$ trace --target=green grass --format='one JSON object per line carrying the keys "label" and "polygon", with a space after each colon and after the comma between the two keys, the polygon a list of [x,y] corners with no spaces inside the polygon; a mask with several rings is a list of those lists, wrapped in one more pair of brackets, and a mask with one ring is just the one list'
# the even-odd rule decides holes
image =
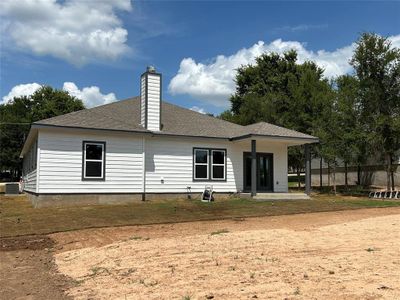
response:
{"label": "green grass", "polygon": [[375,207],[383,207],[400,206],[400,201],[392,201],[374,200],[366,198],[347,197],[328,195],[315,196],[310,200],[282,201],[271,201],[261,202],[237,198],[206,203],[196,200],[175,200],[142,202],[120,205],[104,205],[33,208],[31,204],[26,197],[8,197],[0,195],[0,237],[36,234],[43,234],[87,228],[132,225],[181,222],[205,220],[226,219],[232,218],[237,219],[255,216],[268,216],[315,212],[344,210]]}
{"label": "green grass", "polygon": [[218,230],[213,232],[212,231],[210,235],[217,235],[221,234],[228,233],[230,232],[226,229],[221,229],[223,230]]}
{"label": "green grass", "polygon": [[291,188],[298,188],[298,183],[296,182],[288,182],[288,187]]}

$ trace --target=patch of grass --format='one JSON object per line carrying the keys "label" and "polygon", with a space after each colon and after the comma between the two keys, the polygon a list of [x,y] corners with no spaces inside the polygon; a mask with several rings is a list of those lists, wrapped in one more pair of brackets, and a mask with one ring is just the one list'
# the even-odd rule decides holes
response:
{"label": "patch of grass", "polygon": [[168,266],[171,270],[171,274],[174,274],[175,270],[175,266],[174,265],[170,265]]}
{"label": "patch of grass", "polygon": [[88,276],[91,277],[93,277],[101,274],[105,274],[109,275],[111,274],[109,270],[108,269],[104,267],[100,267],[96,266],[97,267],[93,267],[90,269],[92,273]]}
{"label": "patch of grass", "polygon": [[300,288],[298,287],[297,286],[294,292],[294,295],[300,295]]}
{"label": "patch of grass", "polygon": [[[296,182],[288,182],[288,187],[291,188],[298,188],[298,183]],[[302,184],[303,186],[303,183]]]}
{"label": "patch of grass", "polygon": [[147,287],[148,286],[152,287],[158,285],[159,282],[156,280],[154,281],[150,281],[152,282],[148,283]]}
{"label": "patch of grass", "polygon": [[125,277],[126,276],[128,276],[133,273],[136,272],[137,269],[135,268],[130,268],[128,269],[121,274],[121,275]]}
{"label": "patch of grass", "polygon": [[217,235],[227,233],[228,233],[230,232],[226,229],[220,229],[222,230],[218,230],[213,232],[212,231],[210,235]]}
{"label": "patch of grass", "polygon": [[197,200],[177,200],[153,201],[113,205],[97,205],[33,208],[27,197],[20,196],[15,197],[0,195],[0,237],[5,237],[36,234],[46,234],[56,232],[75,230],[87,228],[164,223],[171,223],[193,221],[241,218],[259,216],[271,216],[313,212],[334,211],[378,207],[400,207],[400,200],[385,200],[371,199],[363,197],[337,196],[322,194],[313,196],[311,200],[282,201],[264,202],[241,198],[233,198],[226,200],[219,200],[209,203],[203,203]]}
{"label": "patch of grass", "polygon": [[140,236],[133,236],[128,239],[130,240],[144,240],[145,241],[150,239],[151,238],[147,237],[144,238]]}
{"label": "patch of grass", "polygon": [[275,262],[279,261],[279,259],[274,257],[270,258],[267,257],[265,260],[267,262]]}

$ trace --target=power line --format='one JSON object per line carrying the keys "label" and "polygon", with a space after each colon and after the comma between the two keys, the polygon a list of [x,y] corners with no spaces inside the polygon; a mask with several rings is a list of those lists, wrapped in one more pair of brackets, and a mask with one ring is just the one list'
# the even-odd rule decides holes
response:
{"label": "power line", "polygon": [[0,125],[31,125],[32,123],[25,122],[23,123],[18,123],[4,122],[5,123],[0,123]]}

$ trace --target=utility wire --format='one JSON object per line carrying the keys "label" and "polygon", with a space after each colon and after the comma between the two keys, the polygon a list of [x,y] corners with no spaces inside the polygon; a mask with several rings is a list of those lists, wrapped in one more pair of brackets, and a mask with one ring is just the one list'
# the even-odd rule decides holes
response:
{"label": "utility wire", "polygon": [[28,122],[22,123],[18,123],[4,122],[5,123],[0,123],[0,125],[29,125],[33,123],[26,123]]}

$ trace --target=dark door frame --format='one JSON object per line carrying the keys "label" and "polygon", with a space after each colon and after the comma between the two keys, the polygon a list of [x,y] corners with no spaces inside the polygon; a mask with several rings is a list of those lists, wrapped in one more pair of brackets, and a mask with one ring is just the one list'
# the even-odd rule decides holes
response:
{"label": "dark door frame", "polygon": [[[274,172],[273,153],[259,152],[256,153],[257,161],[256,165],[257,169],[256,171],[257,177],[257,192],[274,192]],[[271,189],[266,190],[262,189],[262,191],[259,187],[259,177],[258,179],[259,173],[259,159],[257,159],[261,156],[267,156],[271,157],[271,177],[270,181]],[[251,152],[243,152],[243,191],[246,192],[250,192],[251,190],[251,186],[246,186],[246,177],[247,179],[246,170],[246,157],[251,157]]]}

